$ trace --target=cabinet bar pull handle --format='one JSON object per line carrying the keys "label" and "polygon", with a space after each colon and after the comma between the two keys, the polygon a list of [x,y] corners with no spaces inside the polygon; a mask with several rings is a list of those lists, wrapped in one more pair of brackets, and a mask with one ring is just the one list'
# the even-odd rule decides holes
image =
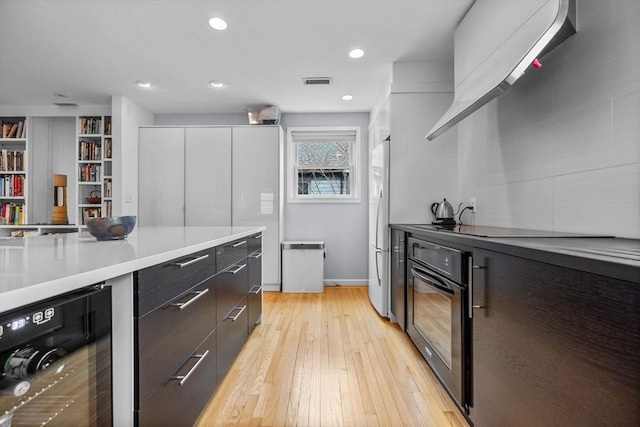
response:
{"label": "cabinet bar pull handle", "polygon": [[468,280],[468,287],[469,291],[468,300],[468,316],[471,320],[473,317],[473,309],[481,309],[485,307],[473,304],[473,270],[478,270],[484,268],[477,265],[473,265],[473,259],[470,257],[468,261],[469,265]]}
{"label": "cabinet bar pull handle", "polygon": [[195,263],[203,260],[208,258],[210,254],[207,254],[200,256],[193,259],[192,260],[180,263],[173,263],[172,265],[178,266],[179,268],[183,268]]}
{"label": "cabinet bar pull handle", "polygon": [[254,286],[249,292],[256,295],[260,293],[262,289],[262,286],[260,285],[256,285],[258,286]]}
{"label": "cabinet bar pull handle", "polygon": [[258,259],[262,257],[262,252],[258,252],[260,253],[255,253],[248,256],[254,259]]}
{"label": "cabinet bar pull handle", "polygon": [[237,314],[233,317],[230,315],[229,315],[224,319],[226,320],[230,320],[234,323],[246,308],[246,305],[245,305],[241,307],[235,307],[231,312],[236,311],[234,310],[239,310]]}
{"label": "cabinet bar pull handle", "polygon": [[424,349],[426,353],[427,353],[429,357],[433,357],[433,355],[431,351],[430,351],[428,347],[425,346]]}
{"label": "cabinet bar pull handle", "polygon": [[207,356],[209,354],[209,350],[206,350],[203,354],[190,356],[190,360],[192,358],[197,358],[198,360],[186,375],[178,376],[174,376],[169,379],[171,380],[180,380],[179,385],[180,386],[182,386],[189,378]]}
{"label": "cabinet bar pull handle", "polygon": [[239,242],[231,246],[234,248],[238,247],[247,243],[245,239],[244,241]]}
{"label": "cabinet bar pull handle", "polygon": [[246,267],[246,264],[241,264],[243,265],[237,266],[238,267],[234,270],[229,270],[230,273],[234,275],[236,274],[244,268]]}
{"label": "cabinet bar pull handle", "polygon": [[183,310],[184,309],[203,296],[209,291],[209,288],[203,289],[205,290],[190,292],[196,295],[195,296],[189,300],[183,303],[172,303],[171,305],[179,308],[179,310]]}

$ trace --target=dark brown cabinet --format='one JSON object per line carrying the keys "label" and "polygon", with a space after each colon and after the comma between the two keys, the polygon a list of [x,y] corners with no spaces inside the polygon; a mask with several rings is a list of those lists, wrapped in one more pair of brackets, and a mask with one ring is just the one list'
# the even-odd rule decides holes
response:
{"label": "dark brown cabinet", "polygon": [[640,426],[640,285],[633,283],[486,250],[474,250],[473,299],[473,391],[470,417],[476,427],[523,426]]}
{"label": "dark brown cabinet", "polygon": [[216,342],[215,338],[216,316],[216,264],[215,251],[211,249],[136,272],[135,293],[136,300],[134,304],[136,314],[135,325],[136,348],[135,357],[135,409],[137,426],[191,426],[198,416],[202,407],[216,388]]}
{"label": "dark brown cabinet", "polygon": [[[135,275],[135,383],[135,418],[137,426],[191,426],[194,422],[237,356],[249,335],[249,318],[261,317],[261,259],[255,254],[261,254],[261,233],[139,271]],[[254,293],[249,292],[259,283],[260,304],[256,303]],[[249,250],[254,257],[248,257]]]}

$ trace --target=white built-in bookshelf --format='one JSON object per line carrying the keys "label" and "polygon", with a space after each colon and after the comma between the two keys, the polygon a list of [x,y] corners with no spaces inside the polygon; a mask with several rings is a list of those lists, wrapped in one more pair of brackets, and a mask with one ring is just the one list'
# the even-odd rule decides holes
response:
{"label": "white built-in bookshelf", "polygon": [[112,215],[112,125],[111,116],[78,116],[77,121],[77,157],[78,171],[77,182],[78,210],[77,225],[83,226],[87,218],[94,217],[106,217]]}
{"label": "white built-in bookshelf", "polygon": [[0,225],[17,225],[24,224],[27,220],[27,135],[27,117],[0,117]]}

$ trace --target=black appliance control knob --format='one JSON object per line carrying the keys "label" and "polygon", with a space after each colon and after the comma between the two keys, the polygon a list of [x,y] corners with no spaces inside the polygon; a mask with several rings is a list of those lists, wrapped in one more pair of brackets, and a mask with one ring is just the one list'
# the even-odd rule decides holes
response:
{"label": "black appliance control knob", "polygon": [[0,380],[0,395],[6,395],[15,397],[19,397],[25,395],[28,391],[31,385],[29,381],[21,379],[5,378]]}

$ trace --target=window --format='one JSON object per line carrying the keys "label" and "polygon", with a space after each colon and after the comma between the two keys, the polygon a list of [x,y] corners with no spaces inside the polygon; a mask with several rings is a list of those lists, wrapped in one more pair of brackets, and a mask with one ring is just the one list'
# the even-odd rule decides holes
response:
{"label": "window", "polygon": [[326,128],[287,128],[289,169],[288,176],[289,189],[288,196],[289,202],[360,202],[358,170],[360,127],[328,127]]}

